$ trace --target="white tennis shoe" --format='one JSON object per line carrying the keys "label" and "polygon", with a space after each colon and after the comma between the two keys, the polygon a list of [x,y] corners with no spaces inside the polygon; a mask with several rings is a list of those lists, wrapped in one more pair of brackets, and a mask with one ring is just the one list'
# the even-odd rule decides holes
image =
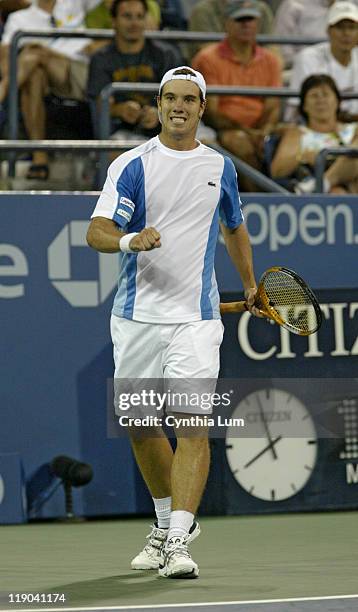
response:
{"label": "white tennis shoe", "polygon": [[[156,524],[151,525],[152,529],[150,533],[146,537],[148,541],[144,548],[131,562],[131,568],[135,570],[145,570],[158,569],[160,565],[164,565],[164,558],[163,551],[169,529],[162,529],[157,526],[157,522]],[[187,543],[193,541],[200,533],[200,527],[198,522],[194,521],[187,537]]]}
{"label": "white tennis shoe", "polygon": [[[181,537],[175,536],[169,540],[167,540],[163,548],[163,560],[159,566],[159,575],[163,577],[172,578],[197,578],[199,574],[199,570],[198,566],[192,558],[188,550],[188,543],[194,539],[189,532],[189,534]],[[200,527],[199,526],[199,531],[194,537],[200,534]]]}
{"label": "white tennis shoe", "polygon": [[158,569],[160,562],[163,561],[162,549],[166,540],[169,529],[162,529],[157,526],[157,524],[154,524],[150,533],[146,537],[148,541],[143,549],[131,562],[131,568],[135,570],[143,570]]}

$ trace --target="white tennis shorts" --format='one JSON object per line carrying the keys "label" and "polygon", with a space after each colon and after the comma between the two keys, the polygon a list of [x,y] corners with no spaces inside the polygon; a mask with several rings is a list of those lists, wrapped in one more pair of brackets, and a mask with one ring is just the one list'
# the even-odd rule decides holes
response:
{"label": "white tennis shorts", "polygon": [[[112,315],[111,320],[111,333],[114,349],[115,374],[114,372],[115,384],[126,384],[124,380],[135,379],[169,380],[178,379],[189,381],[191,385],[200,388],[200,383],[198,379],[206,379],[202,383],[202,391],[208,391],[208,384],[214,384],[214,390],[219,372],[220,362],[220,346],[222,342],[224,328],[220,319],[200,321],[176,324],[157,324],[134,321]],[[175,410],[181,412],[196,412],[191,409],[180,408]]]}

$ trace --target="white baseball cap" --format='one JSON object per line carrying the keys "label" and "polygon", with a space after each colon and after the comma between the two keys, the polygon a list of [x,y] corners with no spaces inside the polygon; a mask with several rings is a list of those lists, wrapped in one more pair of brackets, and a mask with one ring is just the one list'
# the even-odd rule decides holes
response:
{"label": "white baseball cap", "polygon": [[332,26],[345,19],[353,21],[358,23],[358,7],[354,3],[347,0],[336,0],[329,10],[328,17],[328,25]]}
{"label": "white baseball cap", "polygon": [[[180,66],[175,68],[168,70],[164,75],[161,81],[159,89],[159,94],[162,89],[164,85],[168,82],[172,80],[188,80],[196,83],[203,95],[204,100],[206,96],[206,83],[203,75],[199,72],[188,66]],[[185,70],[183,69],[190,71],[190,74],[177,74],[178,71]]]}

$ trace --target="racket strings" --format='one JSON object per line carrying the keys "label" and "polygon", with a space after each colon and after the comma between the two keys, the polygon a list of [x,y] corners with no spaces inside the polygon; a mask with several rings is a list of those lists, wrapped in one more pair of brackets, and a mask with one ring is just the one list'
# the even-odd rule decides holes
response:
{"label": "racket strings", "polygon": [[295,278],[282,271],[270,272],[263,281],[263,284],[269,309],[276,312],[279,316],[292,331],[296,331],[300,333],[308,333],[317,328],[317,318],[315,309],[310,295],[301,284],[296,281]]}

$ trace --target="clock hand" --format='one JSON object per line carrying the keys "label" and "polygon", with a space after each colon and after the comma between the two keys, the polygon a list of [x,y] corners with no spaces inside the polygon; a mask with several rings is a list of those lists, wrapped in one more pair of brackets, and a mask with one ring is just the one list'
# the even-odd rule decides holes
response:
{"label": "clock hand", "polygon": [[[244,464],[244,468],[247,468],[266,452],[267,450],[272,449],[273,449],[274,445],[281,439],[282,439],[282,435],[281,435],[276,438],[276,439],[271,441],[265,448],[256,455],[245,465]],[[277,454],[276,457],[274,458],[277,458]]]}
{"label": "clock hand", "polygon": [[273,458],[276,459],[278,458],[276,451],[273,444],[272,443],[272,438],[270,432],[264,412],[261,401],[260,400],[259,395],[257,395],[257,400],[260,412],[261,418],[263,422],[265,429],[267,438],[270,443],[270,447],[273,455]]}

